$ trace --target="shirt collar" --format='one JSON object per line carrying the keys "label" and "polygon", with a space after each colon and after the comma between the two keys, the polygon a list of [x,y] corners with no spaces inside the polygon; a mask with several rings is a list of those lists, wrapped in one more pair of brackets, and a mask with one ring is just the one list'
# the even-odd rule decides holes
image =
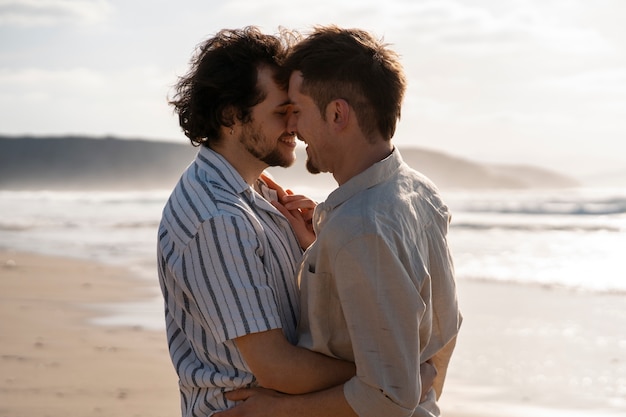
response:
{"label": "shirt collar", "polygon": [[210,181],[211,178],[220,179],[219,183],[223,186],[230,188],[235,194],[240,194],[251,188],[244,180],[237,170],[220,154],[211,149],[207,146],[202,145],[196,158],[199,168],[207,172]]}
{"label": "shirt collar", "polygon": [[220,178],[219,184],[223,187],[227,187],[234,193],[238,195],[244,195],[249,202],[265,210],[280,214],[276,208],[269,203],[269,201],[278,200],[276,191],[269,188],[261,179],[257,179],[254,188],[247,184],[243,178],[235,168],[220,154],[207,146],[201,146],[196,160],[201,169],[205,170],[210,178]]}
{"label": "shirt collar", "polygon": [[403,162],[400,152],[395,147],[391,154],[384,159],[374,164],[364,171],[355,176],[329,194],[325,202],[319,203],[315,210],[314,217],[314,225],[316,230],[321,227],[326,218],[327,214],[360,192],[388,180],[391,176],[395,174]]}

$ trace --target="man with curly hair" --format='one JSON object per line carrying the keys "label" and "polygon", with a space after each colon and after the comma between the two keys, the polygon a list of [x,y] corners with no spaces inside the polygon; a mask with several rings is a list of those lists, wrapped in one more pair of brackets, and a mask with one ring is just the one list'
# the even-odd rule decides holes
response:
{"label": "man with curly hair", "polygon": [[[158,232],[158,273],[165,304],[166,332],[171,359],[179,378],[182,416],[204,417],[233,406],[236,402],[226,399],[225,392],[239,388],[259,385],[279,391],[296,394],[315,391],[342,383],[354,374],[354,365],[296,346],[296,329],[300,303],[295,275],[306,241],[300,244],[290,223],[270,202],[277,199],[276,191],[259,177],[268,166],[290,166],[295,160],[295,135],[285,129],[291,109],[285,87],[277,78],[288,44],[285,37],[262,34],[257,28],[249,27],[241,30],[223,30],[199,46],[188,74],[179,80],[173,101],[183,132],[199,150],[195,159],[183,174],[165,206]],[[313,208],[314,202],[304,199],[299,204],[303,211]]]}

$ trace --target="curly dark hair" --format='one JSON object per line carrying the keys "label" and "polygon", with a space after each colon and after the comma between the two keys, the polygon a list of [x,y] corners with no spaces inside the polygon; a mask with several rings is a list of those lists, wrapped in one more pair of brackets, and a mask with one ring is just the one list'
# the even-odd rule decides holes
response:
{"label": "curly dark hair", "polygon": [[233,126],[236,120],[246,123],[250,121],[252,107],[264,100],[265,94],[257,88],[258,69],[264,65],[278,70],[287,52],[289,41],[285,31],[279,36],[262,34],[257,27],[249,26],[242,29],[223,29],[214,36],[197,46],[195,53],[190,62],[190,70],[185,76],[181,77],[175,87],[175,95],[168,103],[174,107],[179,119],[179,123],[184,133],[195,146],[220,140],[220,128]]}
{"label": "curly dark hair", "polygon": [[345,29],[332,25],[315,27],[311,34],[292,48],[281,70],[281,84],[294,71],[301,71],[303,76],[301,92],[311,97],[324,116],[325,107],[333,100],[339,98],[346,100],[354,110],[360,127],[365,135],[370,137],[377,132],[386,140],[390,140],[394,135],[397,121],[401,114],[401,107],[406,87],[406,78],[397,54],[369,33],[360,29]]}

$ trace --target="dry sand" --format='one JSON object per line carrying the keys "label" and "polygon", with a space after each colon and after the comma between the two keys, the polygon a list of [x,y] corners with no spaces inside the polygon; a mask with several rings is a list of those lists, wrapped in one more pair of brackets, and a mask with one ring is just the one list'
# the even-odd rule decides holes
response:
{"label": "dry sand", "polygon": [[[168,355],[164,331],[134,327],[92,325],[90,321],[101,314],[92,307],[100,303],[135,301],[154,297],[154,283],[133,279],[130,270],[83,261],[0,250],[0,417],[180,416],[176,376]],[[465,320],[441,404],[445,417],[496,417],[618,415],[615,410],[626,410],[626,312],[623,295],[589,295],[545,289],[472,282],[458,284]]]}

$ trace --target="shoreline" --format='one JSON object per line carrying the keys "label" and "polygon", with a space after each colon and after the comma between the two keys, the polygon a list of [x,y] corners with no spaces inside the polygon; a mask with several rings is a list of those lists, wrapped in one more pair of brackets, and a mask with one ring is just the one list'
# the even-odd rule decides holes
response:
{"label": "shoreline", "polygon": [[[45,415],[50,417],[121,416],[141,416],[160,417],[180,415],[177,379],[168,354],[164,330],[107,319],[112,307],[141,303],[153,299],[156,283],[135,277],[130,269],[89,261],[0,249],[0,417],[23,417]],[[459,297],[464,320],[440,405],[444,417],[494,417],[615,416],[626,409],[626,336],[621,336],[626,325],[626,312],[623,308],[624,297],[619,295],[583,294],[570,291],[475,281],[459,283]]]}

